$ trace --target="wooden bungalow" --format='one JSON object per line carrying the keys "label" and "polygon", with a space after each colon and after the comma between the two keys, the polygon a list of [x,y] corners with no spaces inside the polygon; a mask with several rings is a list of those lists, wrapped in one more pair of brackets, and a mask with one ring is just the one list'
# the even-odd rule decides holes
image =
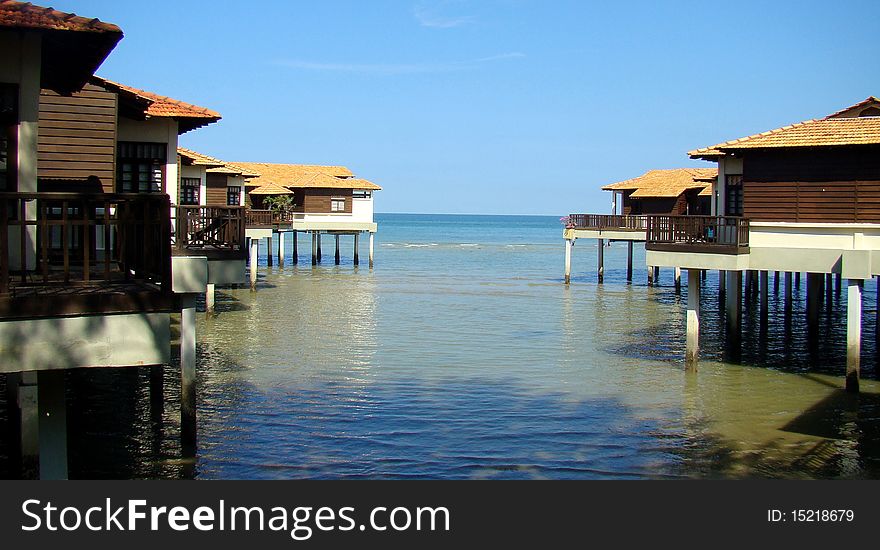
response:
{"label": "wooden bungalow", "polygon": [[[848,358],[846,388],[858,389],[861,305],[861,281],[880,274],[880,99],[870,98],[820,119],[813,119],[688,152],[691,158],[709,160],[719,165],[713,207],[716,216],[689,219],[678,215],[649,217],[646,246],[649,264],[722,270],[721,285],[727,289],[727,324],[731,334],[739,334],[742,272],[760,273],[762,304],[766,303],[767,271],[785,272],[787,304],[791,299],[791,273],[807,272],[809,324],[815,328],[822,281],[836,275],[849,279],[847,296],[848,318]],[[689,326],[698,320],[698,311],[689,306]]]}
{"label": "wooden bungalow", "polygon": [[[312,236],[312,264],[321,262],[321,234],[333,234],[336,241],[336,262],[339,263],[339,236],[352,234],[354,241],[354,264],[358,264],[358,236],[365,232],[369,234],[369,265],[373,266],[373,243],[377,225],[373,219],[374,209],[373,194],[382,187],[364,179],[356,178],[348,168],[341,166],[332,166],[246,162],[235,162],[234,165],[259,175],[247,181],[246,203],[248,207],[249,231],[255,239],[265,235],[271,239],[272,234],[263,235],[267,228],[271,231],[278,232],[279,244],[282,250],[284,232],[293,232],[295,251],[297,232],[309,232]],[[289,208],[272,210],[268,206],[267,197],[288,195],[291,199]]]}
{"label": "wooden bungalow", "polygon": [[625,215],[665,214],[670,215],[704,215],[710,213],[712,184],[717,177],[717,169],[695,168],[680,168],[676,169],[651,170],[638,177],[604,186],[601,189],[612,191],[615,203],[620,199],[620,212]]}

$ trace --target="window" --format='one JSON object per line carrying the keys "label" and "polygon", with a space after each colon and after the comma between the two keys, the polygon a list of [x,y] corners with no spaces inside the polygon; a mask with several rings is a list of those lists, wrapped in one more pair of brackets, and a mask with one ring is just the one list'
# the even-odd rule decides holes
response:
{"label": "window", "polygon": [[241,186],[227,186],[227,206],[240,206],[240,202]]}
{"label": "window", "polygon": [[181,178],[180,201],[180,205],[200,205],[199,194],[201,182],[200,178]]}
{"label": "window", "polygon": [[368,190],[353,190],[352,196],[355,198],[363,199],[372,197],[372,191]]}
{"label": "window", "polygon": [[0,83],[0,191],[14,191],[17,187],[16,182],[17,170],[16,166],[18,125],[18,89],[16,85]]}
{"label": "window", "polygon": [[726,175],[726,188],[725,192],[726,202],[726,206],[725,215],[730,216],[743,216],[743,190],[742,175]]}
{"label": "window", "polygon": [[119,190],[124,193],[156,193],[164,191],[164,171],[167,145],[163,143],[119,142],[117,155]]}
{"label": "window", "polygon": [[345,212],[345,197],[331,197],[331,212]]}

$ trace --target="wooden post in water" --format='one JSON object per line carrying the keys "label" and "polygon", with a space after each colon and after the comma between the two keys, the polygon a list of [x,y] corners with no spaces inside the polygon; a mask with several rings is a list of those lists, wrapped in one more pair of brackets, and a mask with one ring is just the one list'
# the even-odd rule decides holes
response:
{"label": "wooden post in water", "polygon": [[205,302],[206,314],[213,314],[215,309],[215,283],[209,283],[206,285]]}
{"label": "wooden post in water", "polygon": [[793,297],[792,290],[792,272],[785,272],[784,277],[784,312],[786,317],[790,316],[792,311],[792,301]]}
{"label": "wooden post in water", "polygon": [[278,236],[278,266],[283,268],[285,260],[285,255],[284,244],[285,236],[284,232],[279,231]]}
{"label": "wooden post in water", "polygon": [[181,378],[181,448],[183,457],[195,457],[196,449],[196,340],[195,307],[194,295],[183,295],[180,326],[180,356]]}
{"label": "wooden post in water", "polygon": [[259,239],[253,238],[250,241],[250,263],[249,267],[250,275],[250,287],[252,291],[256,290],[257,272],[258,259]]}
{"label": "wooden post in water", "polygon": [[629,240],[631,241],[627,241],[627,281],[631,282],[633,273],[633,241]]}
{"label": "wooden post in water", "polygon": [[598,282],[602,284],[604,277],[604,239],[598,239],[598,255],[597,274]]}
{"label": "wooden post in water", "polygon": [[312,231],[311,233],[312,241],[312,249],[311,247],[312,255],[312,266],[316,266],[318,262],[317,247],[317,236],[316,232]]}
{"label": "wooden post in water", "polygon": [[688,298],[686,327],[687,331],[686,354],[686,370],[693,371],[697,370],[697,365],[699,353],[699,329],[700,291],[700,270],[692,269],[688,269]]}
{"label": "wooden post in water", "polygon": [[[674,267],[674,284],[676,292],[680,292],[681,288],[681,267]],[[689,283],[690,285],[690,278]]]}
{"label": "wooden post in water", "polygon": [[354,253],[353,260],[353,264],[358,267],[359,263],[359,255],[358,251],[359,247],[359,233],[354,233],[354,242],[353,249],[354,247],[353,255]]}
{"label": "wooden post in water", "polygon": [[760,315],[761,323],[766,326],[769,309],[769,271],[763,270],[759,272],[760,299]]}
{"label": "wooden post in water", "polygon": [[571,256],[572,252],[573,240],[571,239],[565,239],[565,252],[564,275],[564,284],[570,284],[571,266]]}
{"label": "wooden post in water", "polygon": [[67,434],[65,388],[65,372],[57,369],[38,372],[39,448],[39,464],[40,480],[68,479]]}
{"label": "wooden post in water", "polygon": [[369,268],[372,269],[374,264],[374,233],[370,231],[369,236]]}
{"label": "wooden post in water", "polygon": [[340,263],[340,235],[336,233],[335,238],[335,265],[339,265]]}
{"label": "wooden post in water", "polygon": [[847,356],[846,379],[845,387],[848,392],[859,392],[861,337],[862,288],[858,280],[848,279],[847,310]]}
{"label": "wooden post in water", "polygon": [[294,230],[292,233],[292,262],[294,265],[298,264],[298,232]]}
{"label": "wooden post in water", "polygon": [[318,231],[317,234],[317,261],[318,263],[322,262],[322,235],[320,231]]}
{"label": "wooden post in water", "polygon": [[273,267],[273,239],[271,236],[267,238],[267,267]]}

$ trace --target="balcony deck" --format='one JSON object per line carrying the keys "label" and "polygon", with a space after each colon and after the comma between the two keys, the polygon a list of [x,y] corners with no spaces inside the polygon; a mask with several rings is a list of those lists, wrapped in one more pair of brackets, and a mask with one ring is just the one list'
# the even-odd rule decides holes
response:
{"label": "balcony deck", "polygon": [[164,195],[39,193],[0,193],[3,208],[0,212],[0,320],[116,313],[170,312],[178,308],[177,300],[171,292],[171,249],[169,200]]}
{"label": "balcony deck", "polygon": [[246,221],[246,208],[237,206],[197,206],[179,205],[174,207],[175,227],[172,251],[173,256],[205,256],[210,260],[244,260],[248,254],[245,245]]}
{"label": "balcony deck", "polygon": [[685,253],[703,253],[736,255],[749,253],[749,220],[741,217],[719,216],[648,216],[646,233],[646,250]]}
{"label": "balcony deck", "polygon": [[630,241],[645,241],[648,215],[615,215],[593,214],[569,214],[565,231],[565,238],[593,238]]}

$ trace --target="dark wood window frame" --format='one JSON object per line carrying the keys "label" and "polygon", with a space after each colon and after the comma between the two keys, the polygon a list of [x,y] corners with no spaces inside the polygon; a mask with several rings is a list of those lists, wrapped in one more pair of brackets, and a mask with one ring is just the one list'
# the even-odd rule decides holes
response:
{"label": "dark wood window frame", "polygon": [[240,206],[241,186],[227,186],[227,206]]}
{"label": "dark wood window frame", "polygon": [[167,148],[167,143],[145,142],[119,142],[117,148],[117,185],[120,192],[127,193],[165,193],[165,175]]}
{"label": "dark wood window frame", "polygon": [[180,198],[180,205],[200,205],[200,197],[201,179],[197,178],[181,177]]}
{"label": "dark wood window frame", "polygon": [[744,207],[743,200],[743,175],[725,175],[725,215],[730,216],[742,216]]}

